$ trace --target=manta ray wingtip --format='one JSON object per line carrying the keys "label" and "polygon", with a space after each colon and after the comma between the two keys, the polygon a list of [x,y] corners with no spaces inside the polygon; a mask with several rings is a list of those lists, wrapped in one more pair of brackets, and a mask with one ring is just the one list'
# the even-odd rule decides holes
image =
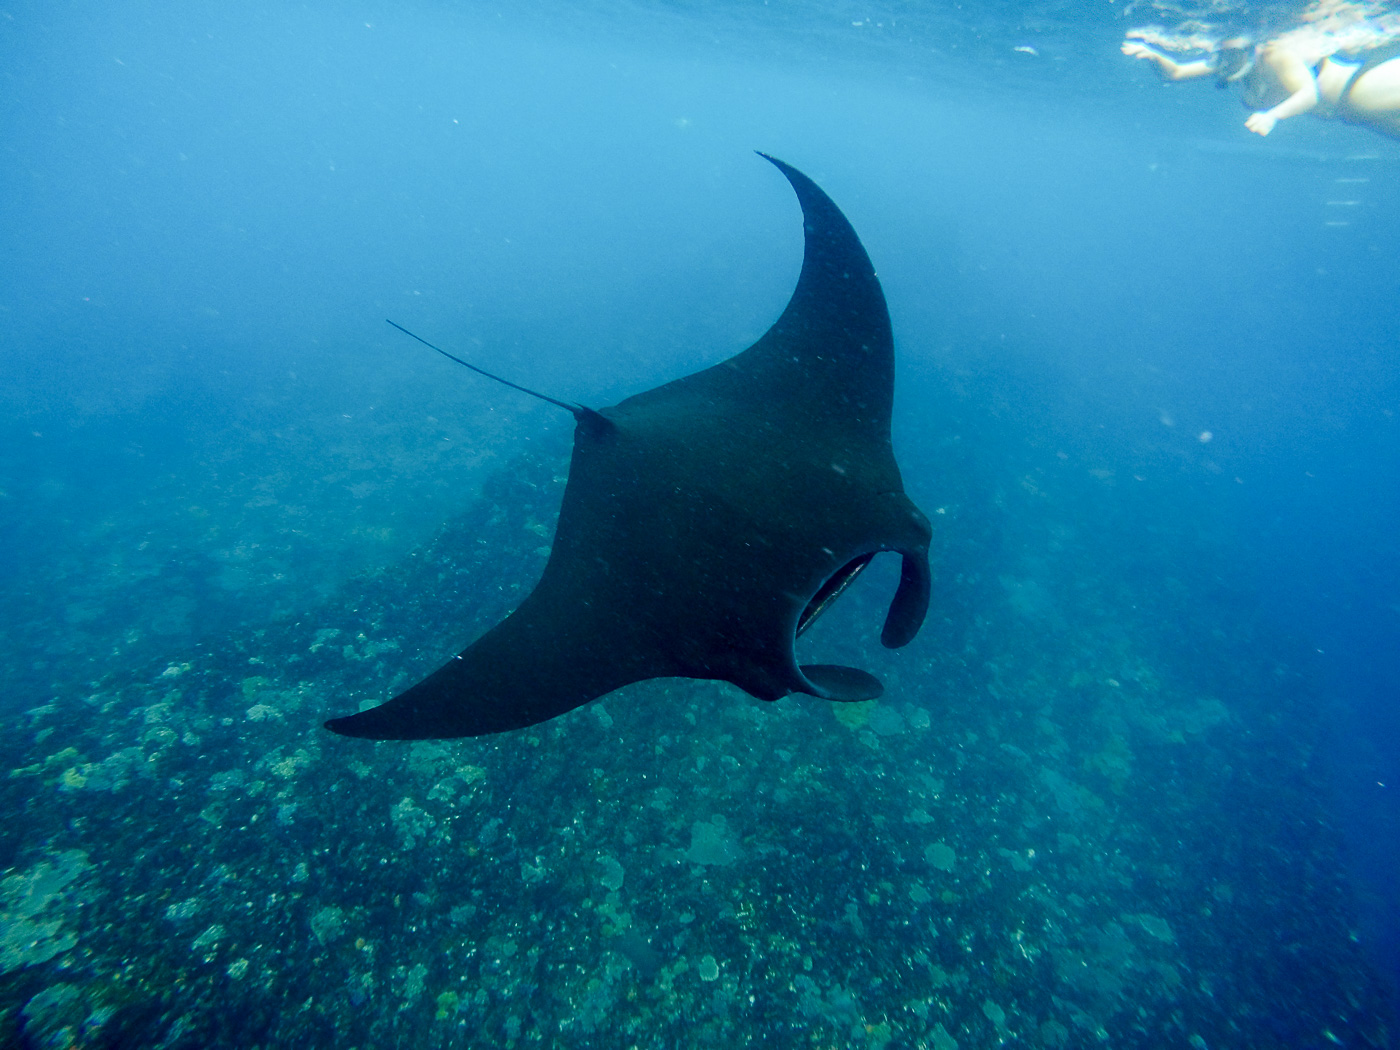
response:
{"label": "manta ray wingtip", "polygon": [[355,721],[355,716],[351,715],[327,720],[323,724],[323,728],[340,736],[349,737],[366,738],[366,734]]}

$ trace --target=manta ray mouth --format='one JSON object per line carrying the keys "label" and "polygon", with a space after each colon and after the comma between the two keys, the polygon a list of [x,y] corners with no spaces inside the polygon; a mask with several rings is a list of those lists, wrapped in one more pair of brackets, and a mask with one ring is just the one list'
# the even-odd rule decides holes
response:
{"label": "manta ray mouth", "polygon": [[[930,577],[926,561],[914,552],[896,550],[903,558],[900,583],[889,608],[881,642],[888,648],[900,648],[912,639],[923,619],[929,598]],[[883,694],[883,686],[877,678],[861,669],[829,664],[805,664],[798,667],[807,687],[802,691],[833,701],[856,702],[876,699]],[[830,607],[881,551],[877,550],[863,553],[847,561],[818,588],[799,616],[794,635],[794,642]]]}
{"label": "manta ray mouth", "polygon": [[799,618],[795,633],[798,638],[824,613],[871,562],[876,552],[872,551],[859,556],[849,561],[823,583],[816,593],[809,601]]}
{"label": "manta ray mouth", "polygon": [[[877,678],[860,669],[831,664],[808,664],[799,666],[800,675],[806,681],[804,691],[823,699],[841,702],[858,702],[876,699],[883,694],[883,685]],[[871,551],[851,559],[824,581],[802,611],[795,630],[794,642],[830,607],[871,562],[877,552]]]}

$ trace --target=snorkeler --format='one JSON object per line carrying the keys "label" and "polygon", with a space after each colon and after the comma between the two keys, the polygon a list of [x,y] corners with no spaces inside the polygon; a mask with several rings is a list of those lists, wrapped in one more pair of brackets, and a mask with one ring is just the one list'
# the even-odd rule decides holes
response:
{"label": "snorkeler", "polygon": [[1400,44],[1393,43],[1356,54],[1355,58],[1340,57],[1340,53],[1312,53],[1286,35],[1258,46],[1244,37],[1224,41],[1207,57],[1181,63],[1130,34],[1121,47],[1124,55],[1153,61],[1164,79],[1175,81],[1213,76],[1218,87],[1239,86],[1243,103],[1253,111],[1244,124],[1251,132],[1267,136],[1281,120],[1304,113],[1354,124],[1400,140]]}

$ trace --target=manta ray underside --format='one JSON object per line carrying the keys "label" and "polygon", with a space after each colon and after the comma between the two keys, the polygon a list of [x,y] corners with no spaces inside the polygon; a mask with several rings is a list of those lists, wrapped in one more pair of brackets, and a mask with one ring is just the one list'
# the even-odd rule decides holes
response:
{"label": "manta ray underside", "polygon": [[902,576],[883,627],[883,645],[902,647],[918,633],[930,599],[929,522],[905,494],[892,450],[893,344],[887,305],[869,258],[844,215],[815,183],[784,162],[769,158],[795,189],[804,215],[805,254],[798,286],[779,320],[754,345],[722,363],[597,411],[565,404],[578,418],[571,465],[551,554],[538,585],[515,611],[427,678],[380,706],[325,723],[335,733],[371,739],[455,738],[494,733],[541,723],[632,682],[667,676],[725,680],[766,701],[800,692],[832,700],[868,700],[882,694],[878,679],[852,667],[796,664],[794,638],[880,550],[902,554]]}

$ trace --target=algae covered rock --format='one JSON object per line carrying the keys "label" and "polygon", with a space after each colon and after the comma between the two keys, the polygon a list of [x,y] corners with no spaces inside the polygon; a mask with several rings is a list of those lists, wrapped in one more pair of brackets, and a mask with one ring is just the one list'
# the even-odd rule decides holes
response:
{"label": "algae covered rock", "polygon": [[43,962],[74,947],[78,941],[77,935],[66,928],[60,913],[66,890],[90,868],[86,854],[79,850],[70,850],[38,863],[27,871],[7,876],[0,883],[0,974]]}

